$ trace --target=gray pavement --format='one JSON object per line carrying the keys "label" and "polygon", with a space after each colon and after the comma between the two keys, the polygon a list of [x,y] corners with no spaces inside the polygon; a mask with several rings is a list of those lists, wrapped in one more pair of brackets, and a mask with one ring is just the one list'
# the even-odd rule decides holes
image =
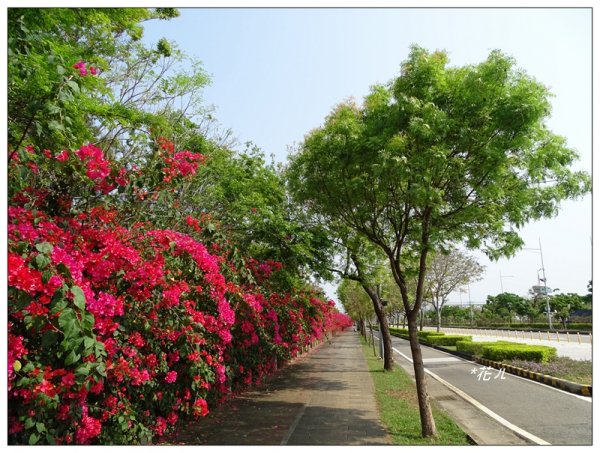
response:
{"label": "gray pavement", "polygon": [[235,445],[389,445],[392,441],[380,421],[373,386],[357,333],[346,331],[335,336],[330,342],[326,342],[282,369],[266,384],[252,391],[241,394],[222,406],[218,407],[203,419],[182,429],[174,444]]}
{"label": "gray pavement", "polygon": [[[426,369],[468,396],[512,426],[521,429],[526,435],[516,432],[507,425],[492,419],[473,404],[468,404],[452,390],[430,377],[428,381],[431,396],[436,399],[478,444],[495,445],[511,445],[517,443],[539,443],[539,439],[553,445],[592,445],[592,399],[571,394],[525,379],[506,373],[502,376],[498,376],[498,371],[494,370],[478,379],[481,365],[458,358],[434,349],[422,346],[424,365]],[[412,364],[398,353],[410,358],[411,354],[408,341],[398,338],[393,338],[396,362],[412,373]],[[478,419],[489,421],[489,427],[477,426]]]}

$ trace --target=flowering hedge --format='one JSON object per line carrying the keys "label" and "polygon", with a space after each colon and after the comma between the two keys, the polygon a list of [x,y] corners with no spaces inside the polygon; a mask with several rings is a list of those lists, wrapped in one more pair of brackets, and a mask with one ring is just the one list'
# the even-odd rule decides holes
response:
{"label": "flowering hedge", "polygon": [[212,406],[237,389],[260,381],[282,362],[296,356],[303,348],[332,331],[351,325],[350,319],[336,311],[333,304],[303,292],[278,293],[269,289],[268,278],[281,267],[280,263],[245,260],[252,279],[225,278],[236,273],[235,265],[200,240],[203,218],[187,217],[186,224],[176,230],[154,228],[151,222],[126,223],[127,197],[159,196],[163,193],[172,193],[180,180],[193,177],[206,158],[199,153],[176,152],[167,140],[159,140],[160,162],[152,170],[160,176],[148,187],[149,178],[140,169],[123,169],[91,144],[74,151],[20,150],[9,163],[10,193],[8,213],[8,369],[9,442],[15,444],[123,444],[146,443],[173,431],[179,417],[204,417]]}

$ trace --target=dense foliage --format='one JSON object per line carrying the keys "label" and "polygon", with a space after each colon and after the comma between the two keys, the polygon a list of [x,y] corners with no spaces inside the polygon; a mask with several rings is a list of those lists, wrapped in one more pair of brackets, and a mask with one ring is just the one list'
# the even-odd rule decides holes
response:
{"label": "dense foliage", "polygon": [[266,165],[259,152],[236,154],[208,137],[200,123],[186,117],[186,110],[174,111],[175,99],[194,97],[208,79],[200,69],[193,76],[165,70],[176,51],[165,39],[153,50],[140,45],[143,20],[172,18],[177,12],[167,9],[12,9],[9,13],[8,294],[8,427],[10,444],[144,444],[174,432],[180,418],[201,417],[230,394],[258,382],[313,343],[351,323],[307,281],[305,269],[311,259],[313,235],[303,228],[286,199],[284,184],[274,167]]}
{"label": "dense foliage", "polygon": [[[125,172],[90,144],[73,151],[52,152],[30,148],[17,154],[10,167],[11,187],[31,183],[15,193],[9,203],[9,238],[8,275],[9,293],[9,417],[11,441],[17,443],[136,443],[167,433],[181,415],[206,415],[210,401],[217,401],[238,386],[254,383],[327,333],[348,325],[348,318],[310,293],[294,291],[284,294],[269,290],[268,278],[282,267],[278,262],[248,260],[247,268],[252,278],[228,281],[223,274],[238,272],[217,243],[206,245],[199,239],[203,221],[188,215],[186,225],[176,230],[155,228],[151,222],[122,223],[123,213],[110,203],[122,193],[134,190],[144,171]],[[162,170],[165,191],[176,179],[193,177],[203,155],[189,152],[166,154]],[[50,197],[46,184],[48,180],[79,182],[79,209],[72,207],[73,194],[66,193],[62,198]]]}

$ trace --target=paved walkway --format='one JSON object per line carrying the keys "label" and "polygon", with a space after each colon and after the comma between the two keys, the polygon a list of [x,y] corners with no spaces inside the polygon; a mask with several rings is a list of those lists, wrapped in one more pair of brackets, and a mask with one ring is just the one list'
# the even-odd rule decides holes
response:
{"label": "paved walkway", "polygon": [[252,392],[245,393],[211,412],[207,417],[188,427],[179,436],[176,444],[213,445],[390,445],[391,440],[380,422],[372,379],[369,374],[357,333],[346,330],[283,369],[266,384]]}

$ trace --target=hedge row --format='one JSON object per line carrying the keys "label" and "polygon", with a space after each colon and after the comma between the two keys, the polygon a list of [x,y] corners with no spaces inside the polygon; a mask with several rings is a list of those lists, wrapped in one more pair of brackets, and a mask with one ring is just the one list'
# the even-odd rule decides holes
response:
{"label": "hedge row", "polygon": [[465,335],[433,335],[428,337],[428,341],[434,345],[445,346],[455,346],[457,342],[462,341],[471,341],[473,337]]}
{"label": "hedge row", "polygon": [[491,342],[482,342],[458,341],[456,344],[457,351],[479,356],[491,360],[498,361],[518,359],[538,362],[543,363],[547,362],[552,358],[556,357],[556,348],[548,346],[522,344],[503,341]]}
{"label": "hedge row", "polygon": [[390,329],[390,334],[398,336],[403,336],[408,337],[409,333],[408,329],[396,328],[391,328],[390,326],[389,331]]}
{"label": "hedge row", "polygon": [[446,334],[443,332],[431,331],[427,331],[423,330],[418,332],[418,337],[427,341],[429,341],[434,337],[438,337],[443,336]]}
{"label": "hedge row", "polygon": [[499,340],[493,343],[489,342],[458,341],[455,345],[458,352],[462,352],[476,356],[483,357],[483,347],[487,345],[494,344],[505,344],[522,345],[526,345],[523,343],[517,343],[506,341]]}

